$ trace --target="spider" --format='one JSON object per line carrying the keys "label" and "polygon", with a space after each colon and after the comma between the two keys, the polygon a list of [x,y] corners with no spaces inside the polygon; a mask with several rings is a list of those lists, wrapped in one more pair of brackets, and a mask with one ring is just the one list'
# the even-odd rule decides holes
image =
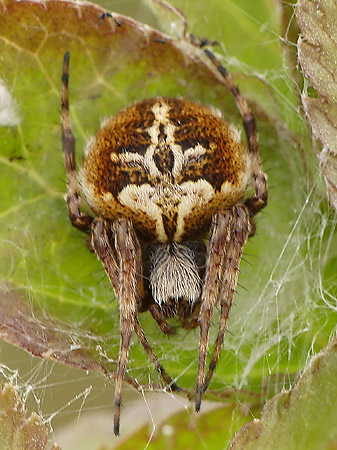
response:
{"label": "spider", "polygon": [[[247,239],[255,233],[254,215],[266,205],[268,193],[267,181],[261,165],[256,124],[250,108],[227,71],[209,49],[203,48],[205,55],[221,74],[223,85],[231,91],[243,121],[249,150],[242,143],[239,131],[216,112],[198,104],[181,98],[152,98],[135,103],[104,122],[95,137],[87,143],[81,169],[76,171],[75,156],[75,139],[71,129],[68,98],[69,52],[64,55],[62,76],[61,115],[62,138],[67,184],[66,202],[69,218],[73,226],[87,233],[89,246],[101,262],[116,294],[120,310],[120,344],[114,393],[114,434],[119,435],[122,384],[126,369],[131,338],[134,332],[155,367],[172,390],[179,391],[179,387],[164,369],[151,348],[137,314],[148,310],[164,334],[175,332],[168,319],[176,315],[185,329],[200,327],[199,359],[195,401],[196,412],[200,410],[202,394],[207,389],[218,361],[236,286],[243,249]],[[221,308],[218,333],[208,370],[206,368],[209,334],[214,309],[219,303]],[[92,216],[81,211],[81,195],[92,212]],[[246,198],[251,184],[255,194]]]}

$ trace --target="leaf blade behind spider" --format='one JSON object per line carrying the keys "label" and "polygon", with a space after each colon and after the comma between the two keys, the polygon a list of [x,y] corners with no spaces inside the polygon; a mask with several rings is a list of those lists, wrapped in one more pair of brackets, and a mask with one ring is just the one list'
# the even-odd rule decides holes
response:
{"label": "leaf blade behind spider", "polygon": [[[55,336],[45,335],[53,350],[59,350],[57,360],[68,364],[74,348],[78,347],[77,362],[84,369],[96,367],[104,373],[113,371],[119,348],[118,305],[99,262],[87,250],[83,236],[69,224],[64,202],[65,182],[59,131],[59,104],[60,76],[63,53],[69,49],[71,53],[70,86],[71,113],[77,144],[77,156],[79,162],[87,139],[97,131],[101,120],[137,99],[158,95],[182,96],[219,107],[240,126],[240,121],[230,96],[224,94],[214,74],[199,59],[199,53],[185,42],[170,41],[167,37],[129,19],[116,16],[122,27],[108,17],[100,24],[101,7],[84,4],[51,1],[47,3],[6,1],[1,12],[1,32],[2,75],[15,100],[21,122],[16,127],[1,129],[1,181],[4,188],[1,197],[1,273],[4,291],[18,297],[28,309],[27,319],[19,337],[9,339],[22,346],[24,334],[30,322],[36,327],[35,334],[41,330],[40,324],[53,331]],[[320,273],[314,248],[308,257],[305,246],[318,243],[311,236],[318,234],[320,218],[312,212],[318,210],[319,196],[311,193],[310,174],[311,155],[304,152],[302,147],[311,139],[298,112],[297,93],[287,72],[276,36],[280,35],[274,3],[230,2],[213,2],[214,11],[208,19],[206,1],[197,5],[207,19],[202,33],[226,45],[214,50],[221,54],[225,49],[225,60],[235,72],[234,76],[242,92],[252,98],[259,128],[263,159],[269,158],[266,165],[272,190],[268,207],[258,219],[258,233],[247,246],[246,255],[252,265],[242,264],[239,282],[249,291],[238,288],[223,352],[212,385],[216,392],[205,395],[213,399],[233,386],[239,389],[247,385],[263,398],[278,390],[303,367],[313,339],[318,348],[324,345],[335,325],[333,309],[324,304],[317,294],[314,274]],[[178,330],[177,336],[168,338],[160,333],[147,313],[141,319],[150,341],[169,373],[192,392],[195,384],[198,332]],[[157,385],[156,373],[139,346],[133,345],[129,370],[147,390]],[[196,3],[185,2],[192,16]],[[66,339],[57,347],[60,341],[59,328]],[[326,257],[333,275],[333,260]],[[215,316],[212,337],[217,334]]]}

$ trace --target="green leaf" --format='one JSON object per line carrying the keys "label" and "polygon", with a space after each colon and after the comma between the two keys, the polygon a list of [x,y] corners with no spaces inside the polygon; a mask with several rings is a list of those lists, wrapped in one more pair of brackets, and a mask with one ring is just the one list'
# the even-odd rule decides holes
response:
{"label": "green leaf", "polygon": [[[198,414],[193,411],[192,405],[184,410],[170,415],[169,419],[161,421],[157,424],[155,434],[150,444],[151,450],[158,450],[183,449],[185,448],[197,450],[202,450],[206,448],[210,448],[214,450],[222,450],[228,447],[236,430],[253,418],[255,413],[259,414],[259,405],[246,412],[244,404],[240,405],[233,402],[226,402],[223,406],[219,407],[212,405],[205,405],[205,410]],[[114,449],[125,450],[129,450],[137,448],[145,448],[149,440],[149,424],[129,435],[127,440],[123,440],[115,443],[111,446],[108,445],[100,447],[99,450],[110,450]],[[161,397],[161,407],[170,408],[170,404]],[[137,406],[135,406],[134,413],[137,414]]]}
{"label": "green leaf", "polygon": [[[8,1],[2,11],[1,50],[3,56],[2,73],[6,84],[17,102],[21,121],[16,128],[3,128],[1,132],[2,145],[0,158],[4,190],[1,203],[2,226],[1,230],[3,259],[1,264],[3,337],[39,356],[49,356],[62,362],[87,369],[98,368],[108,375],[113,369],[112,360],[117,358],[119,343],[118,320],[118,307],[99,262],[88,252],[82,235],[70,227],[64,203],[65,177],[62,160],[59,124],[61,67],[64,51],[69,50],[71,54],[70,83],[70,99],[74,132],[77,139],[78,155],[82,153],[87,138],[97,130],[103,115],[110,115],[137,98],[153,95],[182,95],[190,97],[208,98],[207,88],[217,84],[212,95],[217,96],[222,88],[215,74],[200,58],[202,53],[189,44],[183,52],[177,43],[129,18],[117,15],[101,20],[102,9],[94,5],[52,1],[45,4],[25,1],[19,3]],[[20,333],[17,328],[24,329],[26,333]],[[57,319],[59,326],[52,322]]]}
{"label": "green leaf", "polygon": [[[1,129],[0,172],[1,193],[0,208],[0,286],[1,336],[34,354],[85,369],[95,369],[112,378],[119,349],[119,323],[118,306],[100,263],[87,249],[82,234],[70,226],[64,201],[65,183],[60,136],[60,79],[63,54],[68,49],[71,55],[70,78],[70,104],[73,130],[77,140],[77,159],[79,165],[86,141],[98,130],[101,120],[136,100],[158,95],[181,96],[223,109],[228,118],[239,125],[241,120],[230,95],[225,92],[217,74],[204,59],[201,51],[191,46],[186,40],[169,37],[129,18],[114,14],[115,21],[108,18],[100,21],[101,8],[96,5],[52,0],[44,2],[6,0],[2,5],[0,38],[1,76],[14,101],[11,105],[11,122]],[[282,32],[280,13],[272,0],[226,2],[211,0],[178,3],[192,23],[195,16],[207,17],[207,21],[191,30],[196,35],[218,40],[221,46],[213,49],[231,71],[243,94],[250,100],[259,126],[262,157],[271,188],[269,206],[257,219],[257,234],[247,245],[241,269],[236,306],[232,310],[223,352],[211,388],[206,397],[223,401],[230,388],[245,389],[264,399],[288,384],[304,366],[309,354],[321,350],[335,329],[335,273],[336,253],[335,220],[326,208],[316,176],[317,166],[309,130],[299,111],[299,91],[293,77],[296,66],[290,58],[285,61],[279,37]],[[184,395],[193,393],[197,369],[198,332],[178,329],[176,335],[169,338],[161,334],[149,314],[141,314],[141,321],[151,344],[167,370],[186,389]],[[128,382],[146,389],[160,386],[158,375],[139,345],[134,341],[129,365]],[[215,317],[211,338],[216,338],[217,321]]]}

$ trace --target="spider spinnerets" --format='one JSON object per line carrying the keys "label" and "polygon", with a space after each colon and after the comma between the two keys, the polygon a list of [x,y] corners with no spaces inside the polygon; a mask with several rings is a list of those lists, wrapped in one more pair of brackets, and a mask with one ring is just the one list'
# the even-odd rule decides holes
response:
{"label": "spider spinnerets", "polygon": [[[64,56],[62,84],[62,135],[68,190],[66,197],[69,217],[72,224],[90,236],[90,247],[101,261],[113,287],[120,306],[120,326],[121,338],[115,389],[114,433],[119,434],[121,396],[131,337],[135,333],[155,367],[172,390],[180,389],[164,369],[155,355],[138,320],[138,313],[149,310],[163,333],[170,334],[175,330],[167,320],[176,315],[184,328],[200,327],[199,360],[196,393],[196,411],[200,409],[202,393],[207,389],[219,357],[237,280],[242,251],[247,238],[255,233],[254,215],[266,205],[268,195],[266,177],[261,166],[255,121],[247,103],[242,97],[226,70],[207,48],[205,53],[223,77],[223,82],[232,92],[242,117],[248,143],[248,152],[242,142],[238,130],[216,112],[193,102],[183,99],[159,97],[138,102],[105,121],[96,136],[90,140],[86,148],[82,166],[78,174],[75,164],[75,139],[71,130],[68,100],[68,84],[69,52]],[[221,308],[219,330],[209,368],[205,376],[208,336],[214,308],[219,303]],[[81,211],[80,192],[92,211],[93,217]],[[244,198],[251,183],[255,191],[252,197]]]}

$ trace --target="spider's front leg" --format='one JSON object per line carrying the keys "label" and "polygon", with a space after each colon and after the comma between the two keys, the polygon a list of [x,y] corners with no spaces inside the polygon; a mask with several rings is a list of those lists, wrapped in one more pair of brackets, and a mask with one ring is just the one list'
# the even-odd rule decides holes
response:
{"label": "spider's front leg", "polygon": [[219,329],[211,361],[209,365],[209,369],[203,385],[203,393],[207,389],[212,377],[220,355],[227,326],[229,314],[232,304],[238,280],[240,262],[242,257],[243,249],[251,230],[251,226],[248,209],[244,206],[233,207],[233,218],[230,237],[226,249],[226,262],[222,280],[222,286],[220,290],[219,299],[221,309],[219,321]]}
{"label": "spider's front leg", "polygon": [[[217,363],[221,349],[228,316],[237,283],[239,269],[243,248],[249,234],[249,215],[247,207],[243,206],[235,206],[226,211],[216,213],[213,218],[212,228],[212,232],[209,243],[204,286],[202,293],[201,308],[199,317],[200,325],[200,336],[199,359],[198,375],[196,391],[196,401],[195,405],[196,411],[200,410],[202,394],[206,389],[210,381]],[[209,370],[205,380],[205,369],[209,337],[209,331],[214,309],[220,299],[221,311],[218,335],[213,356],[210,365]]]}
{"label": "spider's front leg", "polygon": [[122,387],[129,351],[131,338],[134,331],[137,311],[137,285],[139,285],[138,274],[140,274],[138,261],[137,252],[140,247],[134,232],[132,224],[128,219],[116,219],[113,224],[113,229],[115,237],[115,245],[117,253],[119,257],[119,271],[120,269],[118,295],[120,310],[120,331],[121,337],[117,371],[115,389],[115,396],[114,405],[115,409],[114,416],[114,431],[115,435],[119,435],[120,412]]}
{"label": "spider's front leg", "polygon": [[204,52],[208,58],[221,75],[225,86],[232,92],[238,109],[242,118],[244,128],[247,139],[251,162],[252,183],[256,193],[244,202],[247,207],[251,216],[256,214],[267,205],[268,195],[268,187],[266,174],[263,172],[259,150],[259,144],[258,133],[255,119],[250,107],[245,99],[241,94],[231,75],[210,50],[206,48]]}
{"label": "spider's front leg", "polygon": [[92,246],[97,256],[100,260],[107,274],[117,296],[119,301],[120,311],[120,332],[121,336],[116,378],[114,404],[115,408],[114,413],[114,431],[115,435],[119,435],[120,413],[122,389],[122,385],[127,363],[131,338],[135,328],[135,322],[137,318],[137,302],[141,293],[139,288],[142,283],[140,259],[140,247],[134,232],[132,224],[128,219],[118,219],[113,222],[102,218],[97,218],[92,225]]}
{"label": "spider's front leg", "polygon": [[172,390],[180,389],[166,372],[158,360],[151,347],[139,322],[137,315],[139,301],[143,298],[144,294],[142,271],[142,265],[141,248],[131,221],[127,219],[118,219],[113,222],[99,217],[92,223],[92,247],[103,265],[118,298],[120,307],[120,331],[121,337],[115,388],[114,434],[119,435],[120,414],[122,385],[127,363],[131,339],[134,331],[148,356],[162,377]]}
{"label": "spider's front leg", "polygon": [[78,175],[76,170],[75,151],[75,138],[72,132],[69,110],[69,91],[68,87],[69,75],[69,52],[66,52],[64,56],[62,72],[61,108],[61,120],[62,140],[64,159],[67,181],[67,191],[66,198],[68,213],[72,225],[89,234],[93,218],[81,211],[81,204],[80,191],[78,179]]}
{"label": "spider's front leg", "polygon": [[128,219],[118,219],[113,222],[102,218],[94,220],[92,227],[92,246],[96,254],[101,261],[117,296],[119,301],[120,311],[120,332],[121,336],[116,378],[114,404],[115,408],[114,415],[114,431],[115,435],[119,435],[120,413],[122,389],[122,385],[127,363],[131,339],[132,335],[135,330],[135,323],[137,319],[137,302],[141,294],[142,277],[141,276],[142,272],[140,262],[140,247],[134,232],[132,224]]}

